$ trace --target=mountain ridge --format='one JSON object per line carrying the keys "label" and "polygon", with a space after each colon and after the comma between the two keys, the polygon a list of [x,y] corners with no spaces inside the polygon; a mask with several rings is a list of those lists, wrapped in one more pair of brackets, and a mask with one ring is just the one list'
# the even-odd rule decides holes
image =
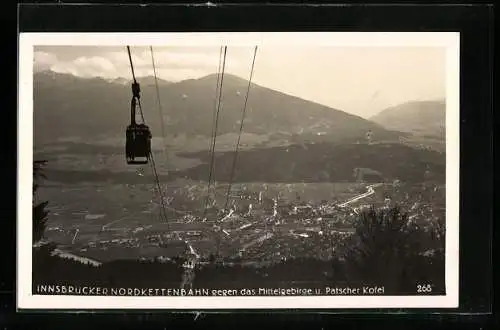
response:
{"label": "mountain ridge", "polygon": [[[110,82],[100,78],[80,78],[69,74],[39,73],[34,75],[35,138],[41,140],[55,140],[71,136],[79,136],[93,138],[98,136],[121,135],[129,121],[131,92],[129,86]],[[282,133],[300,139],[304,138],[308,140],[351,141],[364,139],[367,131],[372,130],[377,138],[395,140],[404,133],[387,130],[380,125],[354,115],[261,86],[252,83],[245,120],[244,131],[249,133],[265,135]],[[197,79],[191,79],[173,83],[160,84],[160,98],[162,106],[162,118],[169,133],[192,135],[211,136],[213,114],[215,103],[216,74],[211,74]],[[225,75],[219,119],[218,134],[238,133],[248,80],[234,75]],[[146,119],[154,132],[161,132],[157,95],[154,84],[141,85],[142,94],[141,99]]]}
{"label": "mountain ridge", "polygon": [[438,100],[410,101],[384,109],[368,119],[379,124],[387,129],[400,131],[410,133],[417,135],[427,135],[437,137],[444,137],[444,129],[446,125],[446,102],[443,98]]}

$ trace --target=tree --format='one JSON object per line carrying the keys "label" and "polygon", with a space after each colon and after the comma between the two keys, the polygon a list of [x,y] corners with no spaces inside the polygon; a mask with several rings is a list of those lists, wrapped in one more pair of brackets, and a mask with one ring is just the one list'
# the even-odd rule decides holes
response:
{"label": "tree", "polygon": [[44,173],[43,172],[43,168],[46,164],[47,162],[48,161],[44,160],[33,161],[33,193],[35,194],[38,188],[39,184],[38,184],[41,179],[45,179],[46,177]]}
{"label": "tree", "polygon": [[43,172],[43,168],[48,161],[42,160],[40,161],[34,161],[33,166],[33,213],[32,218],[33,224],[32,228],[33,234],[33,244],[37,243],[43,238],[46,227],[47,217],[49,212],[46,209],[48,202],[44,201],[37,204],[36,197],[36,193],[39,186],[40,180],[46,178]]}
{"label": "tree", "polygon": [[351,280],[369,285],[385,286],[386,292],[398,293],[408,291],[414,291],[417,283],[421,280],[430,276],[438,276],[434,268],[428,269],[433,266],[423,254],[429,248],[425,245],[429,240],[425,237],[427,233],[409,219],[408,214],[402,213],[397,206],[390,209],[383,209],[377,210],[373,207],[360,213],[356,225],[356,232],[351,238],[348,251],[345,256],[346,262],[345,275]]}

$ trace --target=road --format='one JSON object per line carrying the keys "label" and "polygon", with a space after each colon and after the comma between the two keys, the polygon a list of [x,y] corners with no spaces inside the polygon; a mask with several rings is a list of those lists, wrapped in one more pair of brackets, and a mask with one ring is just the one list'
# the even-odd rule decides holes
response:
{"label": "road", "polygon": [[382,183],[376,183],[378,184],[374,184],[367,186],[367,192],[364,193],[356,196],[345,202],[341,204],[339,204],[339,207],[344,207],[350,204],[359,200],[367,197],[370,196],[375,193],[375,192],[374,188],[378,187],[382,185]]}

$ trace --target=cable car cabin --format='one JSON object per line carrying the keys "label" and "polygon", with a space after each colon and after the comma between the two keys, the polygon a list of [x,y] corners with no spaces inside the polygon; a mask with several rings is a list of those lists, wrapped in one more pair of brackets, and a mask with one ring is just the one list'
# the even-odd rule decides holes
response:
{"label": "cable car cabin", "polygon": [[148,126],[144,124],[132,124],[127,127],[126,132],[126,156],[127,164],[147,164],[151,153],[151,141],[152,135],[150,130]]}

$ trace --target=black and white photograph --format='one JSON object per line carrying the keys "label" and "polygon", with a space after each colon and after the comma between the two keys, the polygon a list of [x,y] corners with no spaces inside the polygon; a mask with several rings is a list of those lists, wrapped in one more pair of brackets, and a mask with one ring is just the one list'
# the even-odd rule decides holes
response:
{"label": "black and white photograph", "polygon": [[21,33],[19,38],[18,171],[18,307],[43,309],[124,308],[173,309],[425,308],[458,306],[459,162],[459,33],[272,33]]}

